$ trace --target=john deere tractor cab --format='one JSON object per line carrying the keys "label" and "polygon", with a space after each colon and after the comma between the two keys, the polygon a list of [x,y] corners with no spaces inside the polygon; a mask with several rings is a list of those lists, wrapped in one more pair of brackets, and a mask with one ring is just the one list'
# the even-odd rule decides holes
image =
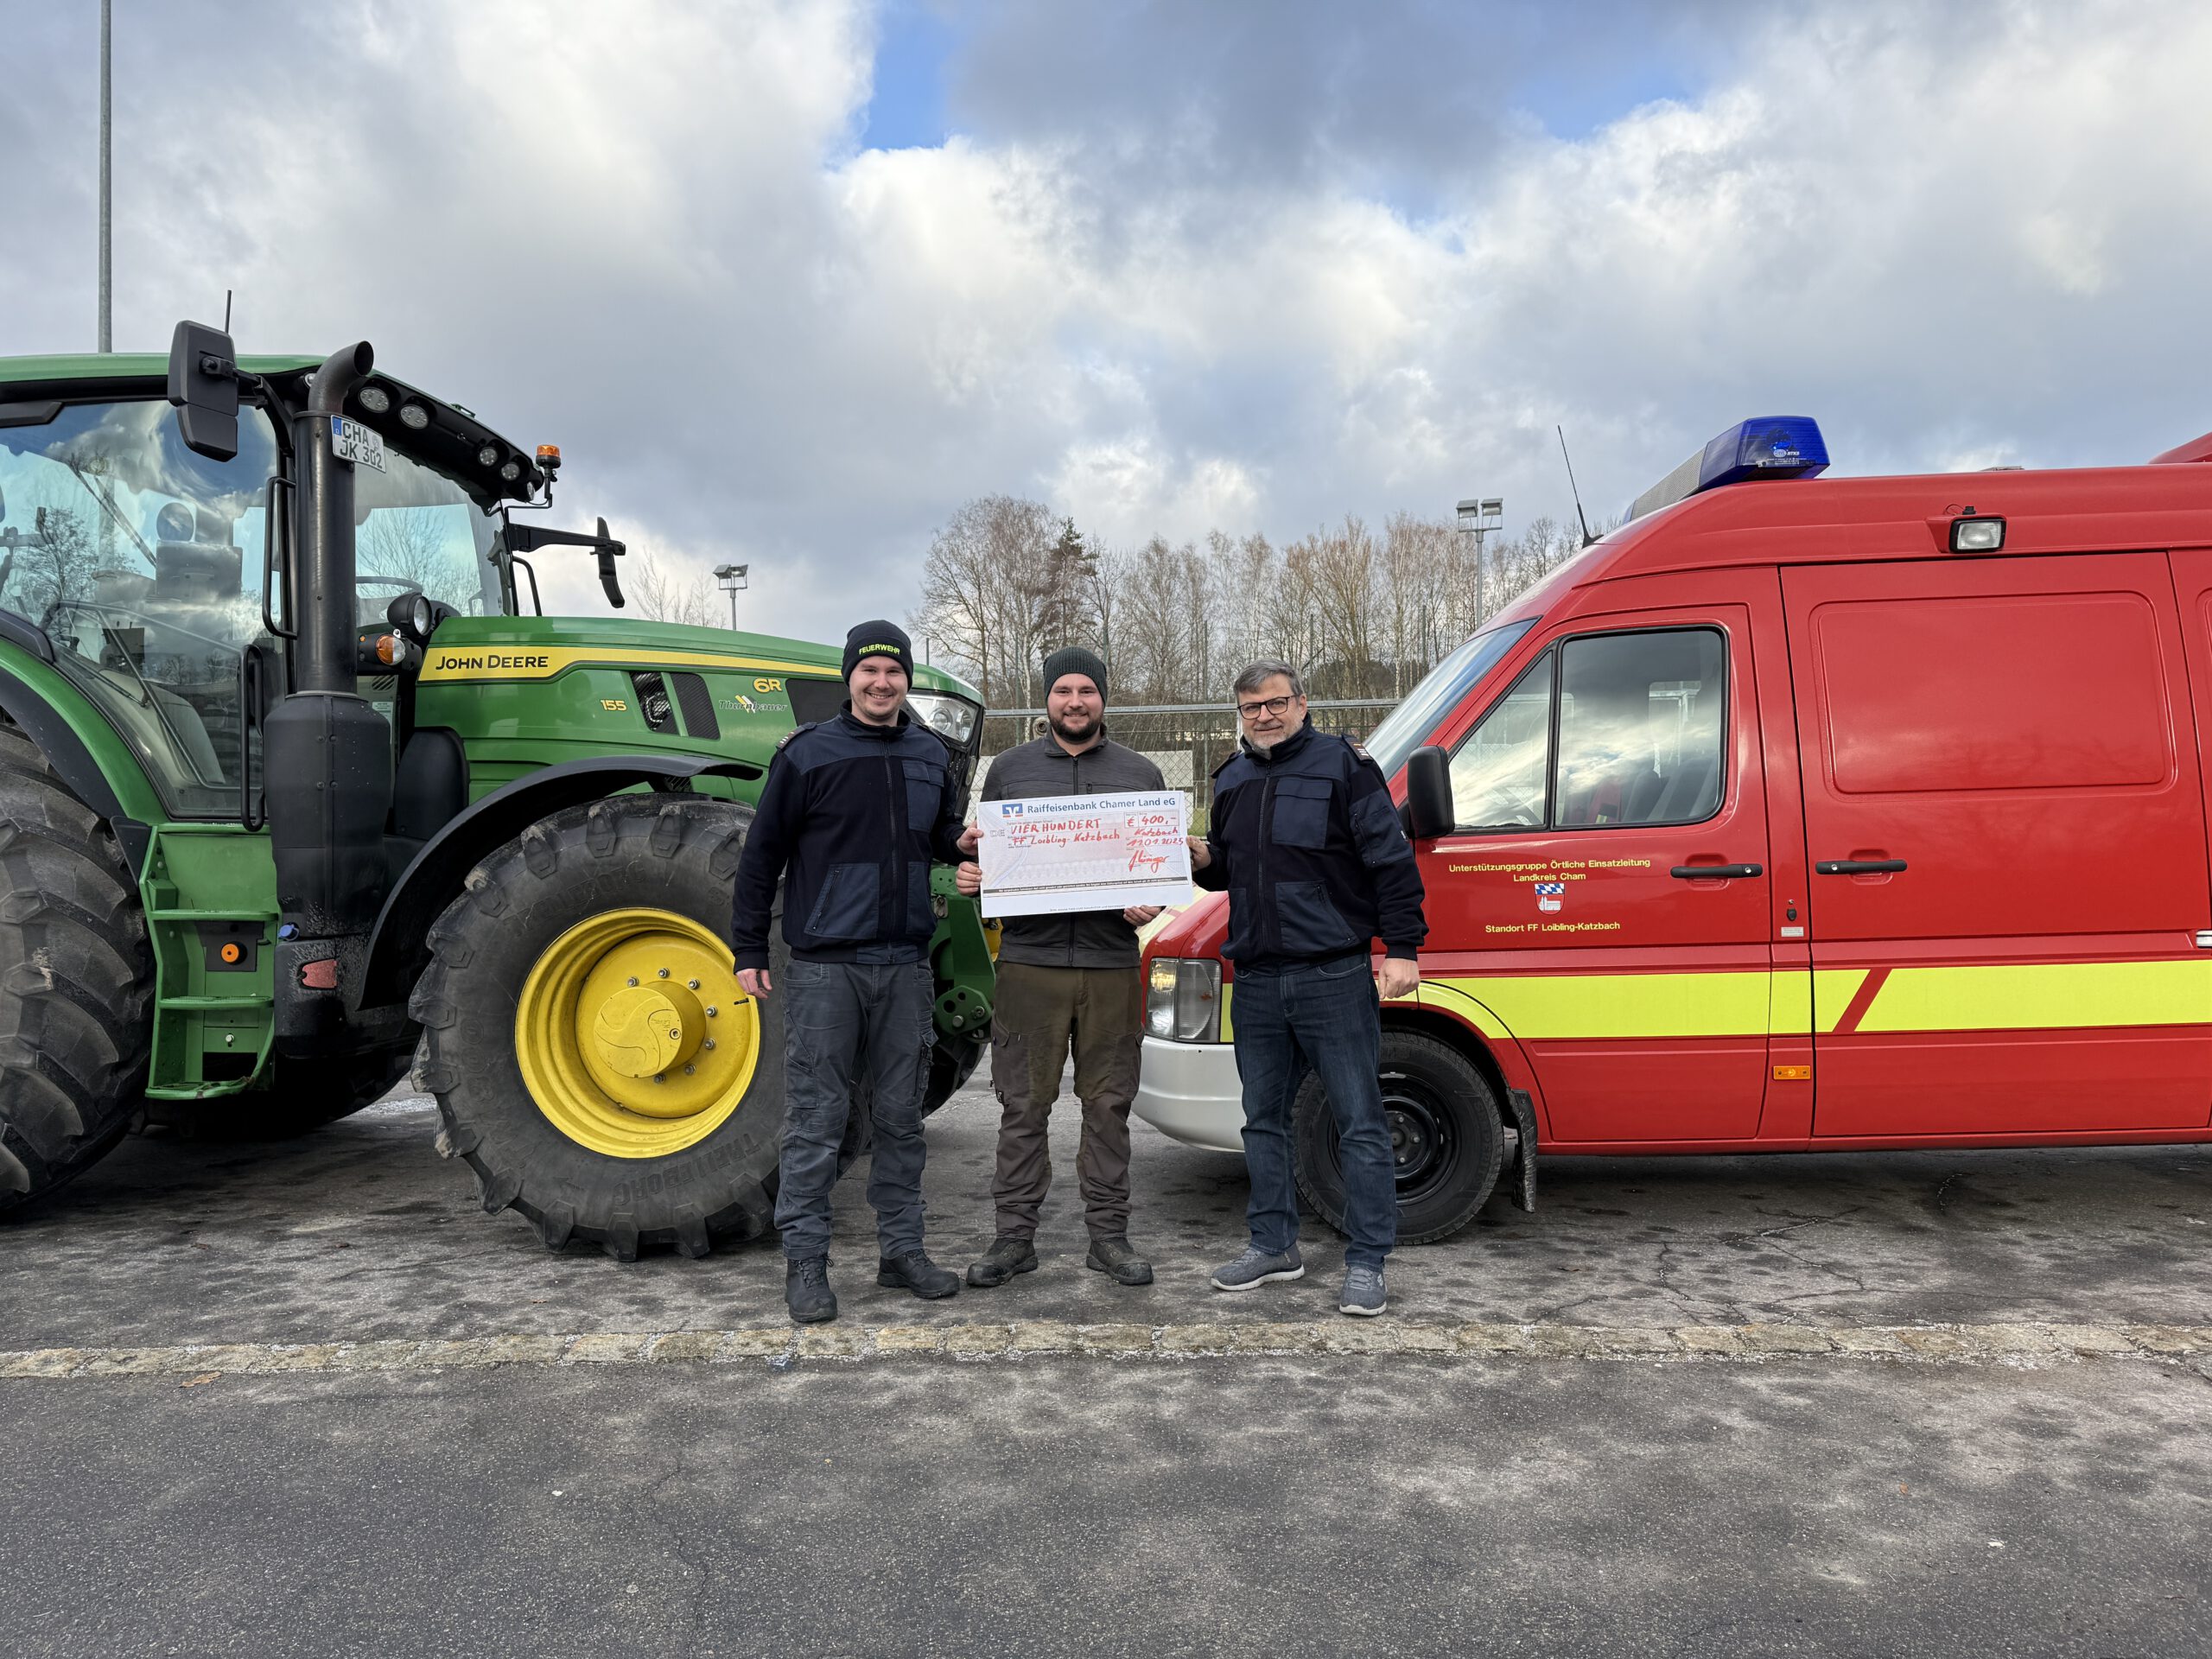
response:
{"label": "john deere tractor cab", "polygon": [[[0,1212],[41,1195],[100,1157],[142,1113],[218,1133],[288,1133],[354,1111],[389,1090],[416,1056],[444,1120],[439,1148],[474,1166],[487,1211],[518,1208],[553,1246],[588,1240],[622,1257],[659,1241],[696,1254],[767,1225],[783,1100],[780,1025],[742,995],[726,945],[732,879],[769,756],[796,723],[833,716],[843,698],[837,647],[657,622],[543,616],[536,563],[588,556],[619,609],[620,542],[518,516],[550,505],[559,454],[511,444],[467,411],[379,372],[365,342],[327,358],[238,358],[222,332],[181,323],[168,359],[115,355],[0,360]],[[931,1107],[966,1080],[988,1026],[992,963],[974,904],[955,894],[940,871]],[[964,789],[981,737],[982,706],[963,683],[924,666],[910,708],[948,745]]]}

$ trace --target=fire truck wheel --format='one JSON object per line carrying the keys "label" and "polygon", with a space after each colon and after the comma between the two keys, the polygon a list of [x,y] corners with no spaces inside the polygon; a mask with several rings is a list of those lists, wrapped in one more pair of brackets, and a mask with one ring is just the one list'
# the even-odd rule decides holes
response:
{"label": "fire truck wheel", "polygon": [[[426,1036],[419,1082],[436,1097],[443,1123],[440,1150],[465,1158],[477,1173],[486,1213],[512,1207],[531,1220],[549,1248],[588,1242],[626,1262],[645,1246],[670,1243],[690,1256],[765,1231],[772,1217],[764,1183],[776,1168],[784,1108],[783,1021],[739,988],[727,943],[734,878],[753,813],[746,806],[685,795],[614,797],[555,813],[483,860],[429,932],[433,955],[409,1006]],[[789,959],[772,927],[772,980]]]}
{"label": "fire truck wheel", "polygon": [[91,1166],[122,1137],[143,1101],[150,1054],[155,971],[141,900],[119,845],[107,823],[73,793],[21,729],[0,716],[0,1214],[41,1196]]}
{"label": "fire truck wheel", "polygon": [[[1497,1094],[1475,1065],[1460,1051],[1433,1037],[1385,1028],[1381,1039],[1379,1077],[1395,1165],[1399,1243],[1417,1244],[1444,1239],[1471,1222],[1491,1193],[1502,1166],[1503,1133]],[[1339,1232],[1344,1231],[1345,1198],[1335,1123],[1317,1076],[1308,1075],[1294,1105],[1297,1187],[1308,1206]]]}

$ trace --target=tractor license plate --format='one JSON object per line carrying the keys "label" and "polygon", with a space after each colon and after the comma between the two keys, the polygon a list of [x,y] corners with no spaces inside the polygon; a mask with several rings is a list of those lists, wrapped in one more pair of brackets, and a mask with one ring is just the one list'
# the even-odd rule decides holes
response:
{"label": "tractor license plate", "polygon": [[381,435],[373,429],[347,417],[332,416],[332,449],[336,458],[384,472],[386,468],[385,445]]}

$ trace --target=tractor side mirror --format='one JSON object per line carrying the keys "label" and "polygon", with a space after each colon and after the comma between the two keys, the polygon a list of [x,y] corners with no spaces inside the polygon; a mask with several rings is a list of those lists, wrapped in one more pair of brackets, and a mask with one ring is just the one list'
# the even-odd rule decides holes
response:
{"label": "tractor side mirror", "polygon": [[1409,837],[1416,841],[1431,839],[1450,833],[1457,827],[1447,754],[1440,747],[1427,746],[1415,749],[1407,761],[1406,826]]}
{"label": "tractor side mirror", "polygon": [[211,326],[187,321],[176,325],[168,361],[167,394],[168,401],[179,410],[179,428],[186,446],[194,453],[219,462],[233,459],[238,452],[238,375],[232,338]]}
{"label": "tractor side mirror", "polygon": [[610,539],[607,523],[603,517],[597,520],[597,555],[598,572],[604,593],[613,608],[624,608],[626,604],[613,562],[614,558],[626,553],[625,544]]}

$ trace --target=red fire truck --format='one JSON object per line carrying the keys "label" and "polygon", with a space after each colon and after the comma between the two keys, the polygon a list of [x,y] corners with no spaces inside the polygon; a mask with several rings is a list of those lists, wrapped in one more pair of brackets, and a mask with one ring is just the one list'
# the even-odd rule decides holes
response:
{"label": "red fire truck", "polygon": [[[1392,714],[1368,743],[1398,797],[1426,885],[1428,931],[1418,997],[1382,1005],[1382,1087],[1396,1148],[1402,1238],[1438,1238],[1470,1221],[1498,1184],[1532,1207],[1537,1156],[2212,1141],[2212,874],[2207,863],[2212,678],[2212,433],[2139,467],[1831,480],[1814,423],[1783,417],[1731,428],[1638,501],[1631,517],[1452,652]],[[1149,942],[1141,1116],[1182,1141],[1236,1150],[1242,1122],[1224,898],[1208,894]],[[1310,1077],[1299,1106],[1300,1181],[1310,1205],[1337,1223],[1343,1201],[1330,1117]]]}

